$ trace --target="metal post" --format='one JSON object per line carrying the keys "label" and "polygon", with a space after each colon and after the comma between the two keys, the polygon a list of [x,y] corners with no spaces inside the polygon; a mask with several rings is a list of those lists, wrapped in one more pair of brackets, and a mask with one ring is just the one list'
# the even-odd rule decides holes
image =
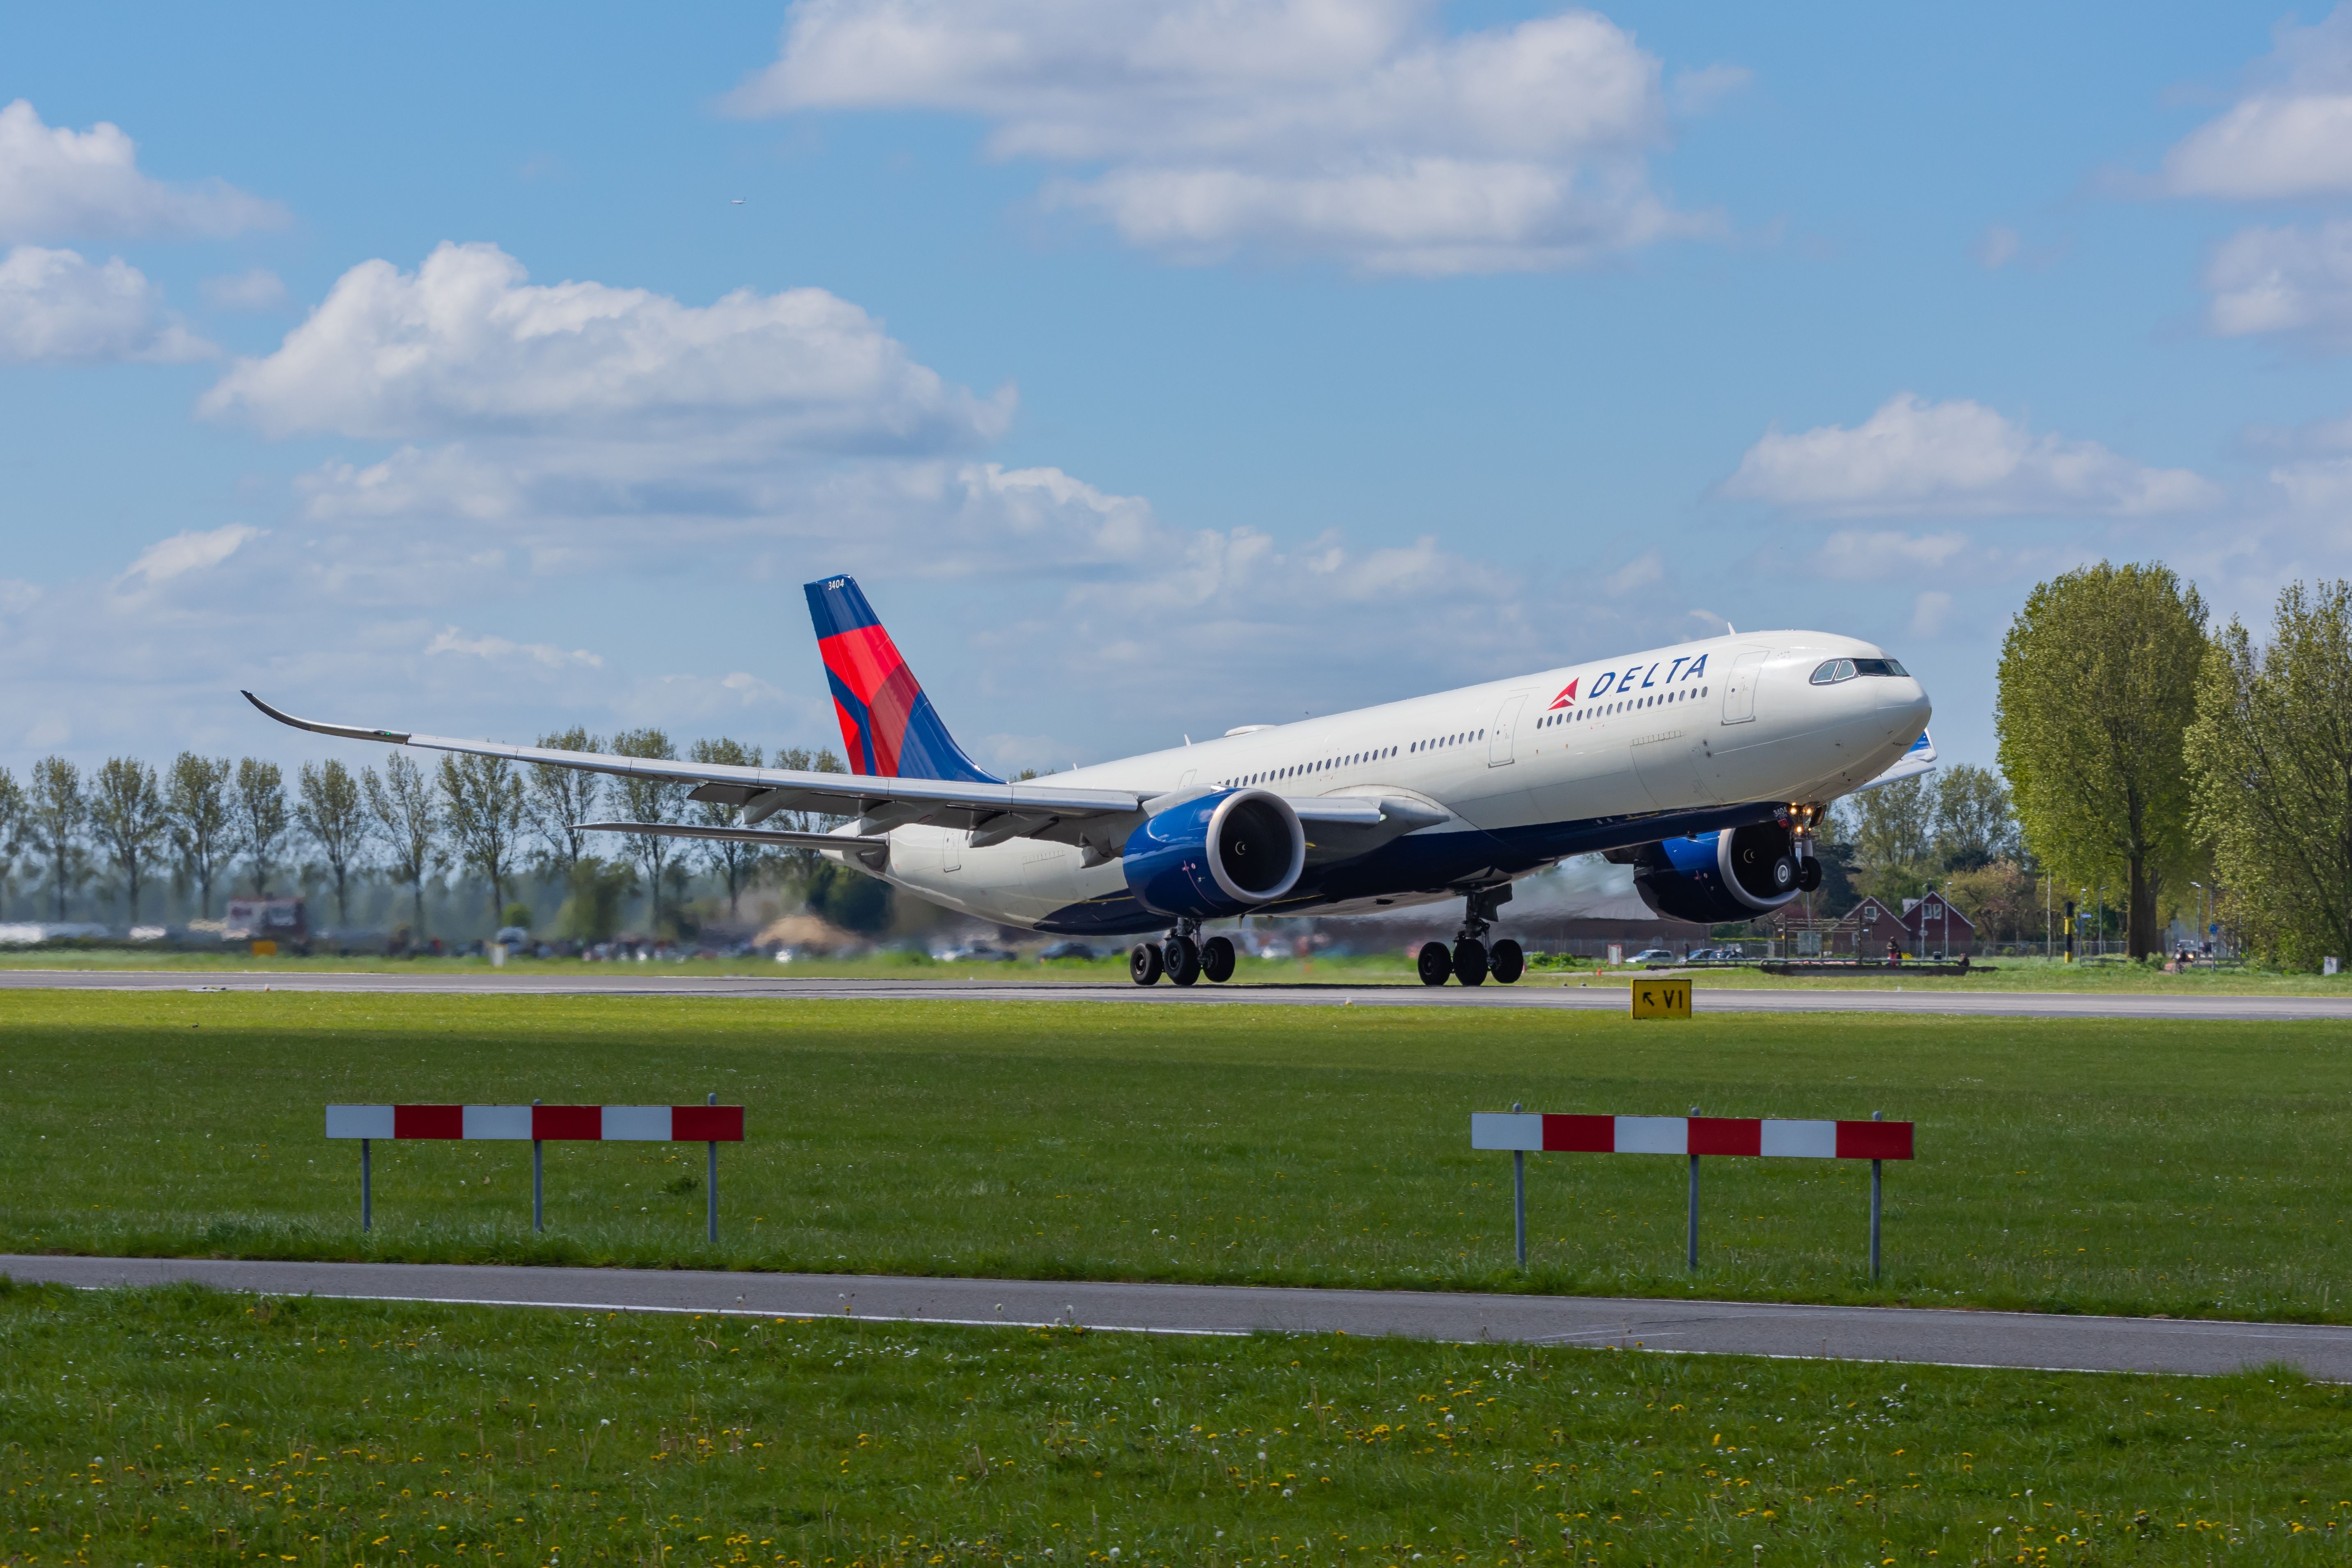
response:
{"label": "metal post", "polygon": [[363,1234],[372,1230],[372,1179],[370,1139],[360,1139],[362,1158],[362,1215]]}
{"label": "metal post", "polygon": [[[1698,1268],[1699,1185],[1699,1156],[1692,1153],[1689,1157],[1689,1183],[1686,1240],[1686,1263],[1688,1270],[1695,1273]],[[1690,1108],[1690,1115],[1696,1119],[1700,1109],[1695,1105]]]}
{"label": "metal post", "polygon": [[[541,1140],[534,1136],[532,1140],[532,1215],[534,1232],[543,1232],[543,1173]],[[535,1108],[542,1102],[536,1098],[532,1103]]]}
{"label": "metal post", "polygon": [[[1526,1212],[1525,1151],[1514,1151],[1514,1200],[1516,1248],[1518,1266],[1523,1271],[1527,1267],[1528,1252]],[[1521,1110],[1521,1102],[1514,1102],[1512,1108],[1514,1114]]]}
{"label": "metal post", "polygon": [[[718,1203],[718,1142],[714,1140],[708,1142],[707,1188],[707,1240],[714,1245],[719,1238]],[[707,1094],[706,1105],[716,1105],[717,1098],[715,1092]]]}
{"label": "metal post", "polygon": [[[1874,1157],[1872,1163],[1869,1250],[1870,1275],[1874,1283],[1880,1278],[1881,1267],[1882,1175],[1883,1161]],[[1872,1120],[1876,1122],[1884,1120],[1884,1111],[1874,1111]]]}

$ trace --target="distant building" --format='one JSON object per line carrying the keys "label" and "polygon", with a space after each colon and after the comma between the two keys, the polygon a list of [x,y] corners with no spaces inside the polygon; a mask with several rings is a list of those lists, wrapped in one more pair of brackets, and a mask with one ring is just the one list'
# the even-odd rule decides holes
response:
{"label": "distant building", "polygon": [[1866,897],[1837,921],[1825,946],[1832,955],[1884,961],[1888,955],[1890,941],[1908,952],[1907,931],[1900,912],[1874,897]]}
{"label": "distant building", "polygon": [[1976,929],[1967,916],[1946,900],[1940,892],[1931,891],[1920,900],[1907,900],[1902,919],[1906,933],[1906,948],[1915,956],[1961,956],[1971,952]]}

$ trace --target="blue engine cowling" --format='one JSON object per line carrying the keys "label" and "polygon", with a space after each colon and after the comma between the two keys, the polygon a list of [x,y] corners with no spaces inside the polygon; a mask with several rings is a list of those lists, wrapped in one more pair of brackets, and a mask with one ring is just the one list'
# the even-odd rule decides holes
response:
{"label": "blue engine cowling", "polygon": [[1634,885],[1647,905],[1661,916],[1705,924],[1746,921],[1781,907],[1798,895],[1800,869],[1790,828],[1783,823],[1769,822],[1641,846],[1626,857],[1635,868]]}
{"label": "blue engine cowling", "polygon": [[1307,839],[1296,811],[1282,797],[1261,790],[1244,789],[1207,794],[1150,817],[1131,833],[1125,846],[1123,868],[1129,889],[1147,910],[1173,918],[1215,918],[1241,914],[1289,892],[1303,870]]}

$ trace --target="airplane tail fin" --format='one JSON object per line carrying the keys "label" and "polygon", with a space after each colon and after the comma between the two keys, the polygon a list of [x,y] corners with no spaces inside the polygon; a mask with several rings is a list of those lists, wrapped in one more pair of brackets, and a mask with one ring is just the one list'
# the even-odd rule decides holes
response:
{"label": "airplane tail fin", "polygon": [[977,783],[1002,783],[974,763],[951,737],[853,577],[838,576],[803,585],[841,728],[850,771],[869,775]]}

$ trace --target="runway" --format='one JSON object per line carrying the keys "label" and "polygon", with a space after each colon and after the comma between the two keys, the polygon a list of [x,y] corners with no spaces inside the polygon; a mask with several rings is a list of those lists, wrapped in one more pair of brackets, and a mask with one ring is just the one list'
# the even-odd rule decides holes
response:
{"label": "runway", "polygon": [[2352,1382],[2352,1329],[2285,1324],[1683,1300],[1150,1284],[438,1265],[0,1256],[0,1274],[90,1289],[184,1281],[258,1293],[598,1310],[697,1312],[1007,1326],[1060,1325],[1168,1334],[1333,1333],[1463,1342],[1505,1342],[2020,1369],[2215,1374],[2268,1363],[2291,1363],[2316,1380]]}
{"label": "runway", "polygon": [[[520,969],[470,974],[289,971],[269,972],[0,970],[0,990],[36,988],[188,992],[242,991],[531,995],[693,996],[797,1000],[1107,1002],[1159,1005],[1267,1005],[1626,1010],[1628,982],[1427,987],[1410,984],[1312,984],[1174,986],[1010,979],[875,980],[654,972],[652,965],[612,965]],[[2268,1021],[2352,1021],[2352,997],[1909,991],[1889,987],[1849,990],[1754,989],[1695,985],[1694,1008],[1700,1013],[1879,1013],[1979,1016]]]}

